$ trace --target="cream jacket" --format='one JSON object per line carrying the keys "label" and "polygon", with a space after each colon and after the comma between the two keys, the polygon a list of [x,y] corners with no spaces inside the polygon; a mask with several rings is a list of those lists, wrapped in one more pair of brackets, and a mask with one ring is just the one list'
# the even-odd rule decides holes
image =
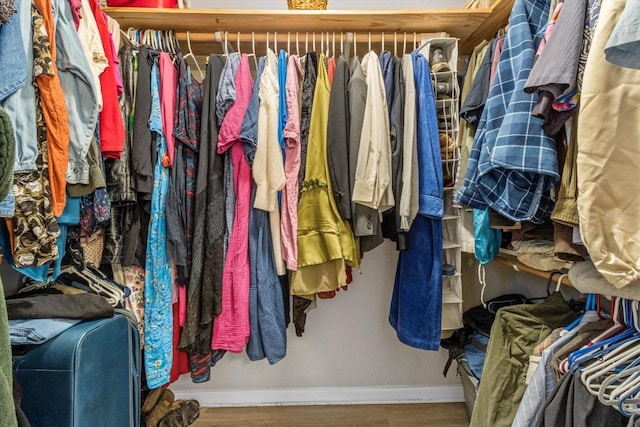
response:
{"label": "cream jacket", "polygon": [[367,89],[367,97],[356,170],[352,201],[379,211],[383,212],[394,206],[394,197],[391,186],[391,179],[392,169],[389,120],[384,83],[378,56],[372,51],[365,55],[362,61],[363,71],[366,77]]}

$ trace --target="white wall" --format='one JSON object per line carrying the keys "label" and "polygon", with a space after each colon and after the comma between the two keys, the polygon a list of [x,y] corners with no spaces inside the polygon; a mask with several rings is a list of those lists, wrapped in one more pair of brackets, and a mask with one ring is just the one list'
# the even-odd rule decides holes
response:
{"label": "white wall", "polygon": [[444,352],[430,352],[409,347],[399,342],[388,321],[389,306],[393,287],[397,255],[394,244],[386,241],[382,246],[365,255],[362,265],[362,274],[354,273],[354,281],[346,292],[340,291],[334,300],[318,300],[318,308],[309,313],[304,337],[296,337],[293,325],[289,325],[287,356],[278,364],[270,366],[267,361],[251,362],[244,354],[227,354],[212,370],[212,381],[200,385],[192,384],[187,374],[173,388],[181,397],[194,396],[206,405],[221,404],[227,405],[277,403],[316,403],[327,402],[338,403],[384,401],[461,401],[462,395],[454,368],[445,379],[442,373],[448,355]]}
{"label": "white wall", "polygon": [[[420,9],[445,8],[456,8],[464,4],[465,0],[401,0],[397,1],[383,0],[328,0],[328,4],[327,8],[330,10],[351,9]],[[268,9],[274,10],[281,9],[287,9],[287,0],[244,0],[240,1],[220,0],[190,0],[191,8],[202,8],[223,9],[227,8],[240,9],[257,9],[261,10]]]}

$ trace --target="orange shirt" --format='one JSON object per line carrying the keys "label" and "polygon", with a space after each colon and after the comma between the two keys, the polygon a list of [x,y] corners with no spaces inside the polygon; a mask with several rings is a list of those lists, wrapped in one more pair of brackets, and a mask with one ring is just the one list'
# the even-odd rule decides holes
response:
{"label": "orange shirt", "polygon": [[68,147],[70,138],[67,111],[64,94],[60,82],[56,64],[55,29],[52,13],[51,0],[34,0],[35,5],[42,15],[49,40],[52,59],[52,68],[53,74],[41,74],[36,80],[40,91],[43,113],[47,128],[47,142],[51,199],[53,212],[56,217],[62,214],[66,201],[66,174],[68,166]]}

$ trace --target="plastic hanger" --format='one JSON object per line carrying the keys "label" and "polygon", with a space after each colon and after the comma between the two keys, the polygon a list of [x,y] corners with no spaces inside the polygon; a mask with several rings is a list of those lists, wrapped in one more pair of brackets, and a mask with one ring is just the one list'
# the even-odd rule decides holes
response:
{"label": "plastic hanger", "polygon": [[622,323],[621,318],[622,313],[621,302],[621,298],[612,297],[611,303],[612,309],[611,319],[614,321],[614,325],[595,338],[592,342],[598,342],[598,341],[612,337],[626,329],[626,326]]}
{"label": "plastic hanger", "polygon": [[333,32],[332,41],[332,50],[334,57],[335,57],[339,56],[336,54],[336,45],[335,32]]}
{"label": "plastic hanger", "polygon": [[299,48],[299,34],[300,33],[296,32],[296,54],[299,58],[300,57]]}
{"label": "plastic hanger", "polygon": [[385,50],[385,35],[383,31],[381,34],[381,52],[384,52]]}
{"label": "plastic hanger", "polygon": [[354,42],[353,41],[354,51],[354,58],[357,58],[357,33],[354,32],[353,34],[353,38]]}
{"label": "plastic hanger", "polygon": [[315,32],[312,32],[312,46],[313,52],[316,52],[316,39]]}
{"label": "plastic hanger", "polygon": [[184,56],[184,60],[188,59],[190,57],[192,58],[200,75],[202,81],[204,78],[204,74],[194,54],[193,55],[190,39],[190,33],[188,30],[186,34],[187,41],[188,53]]}
{"label": "plastic hanger", "polygon": [[397,50],[397,32],[394,32],[394,56],[398,57]]}
{"label": "plastic hanger", "polygon": [[404,32],[403,47],[403,56],[406,55],[407,38],[407,34],[408,33]]}
{"label": "plastic hanger", "polygon": [[371,40],[371,34],[369,31],[368,36],[368,50],[370,53],[372,49],[371,46],[372,46],[371,42],[372,38]]}

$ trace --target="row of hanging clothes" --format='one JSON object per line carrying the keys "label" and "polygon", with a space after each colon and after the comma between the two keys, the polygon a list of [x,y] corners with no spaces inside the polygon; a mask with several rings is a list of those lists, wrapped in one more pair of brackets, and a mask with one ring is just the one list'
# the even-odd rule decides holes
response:
{"label": "row of hanging clothes", "polygon": [[[235,52],[225,43],[225,54],[210,55],[204,68],[191,52],[182,52],[174,32],[131,30],[125,32],[92,1],[58,0],[31,7],[19,1],[1,34],[2,72],[7,78],[2,100],[3,136],[15,143],[6,152],[6,190],[2,245],[7,263],[26,277],[26,289],[68,285],[102,295],[116,305],[126,305],[138,318],[143,342],[147,387],[157,388],[189,372],[196,383],[209,380],[211,367],[227,352],[247,352],[250,359],[276,363],[286,355],[286,329],[291,321],[302,336],[307,314],[316,304],[316,298],[332,298],[351,283],[352,269],[359,269],[362,255],[381,244],[385,237],[396,242],[400,255],[389,319],[402,343],[434,351],[439,347],[442,294],[442,247],[443,185],[451,185],[451,176],[443,177],[441,157],[451,156],[455,145],[451,136],[441,132],[438,124],[451,119],[449,110],[436,108],[436,97],[452,99],[454,84],[433,90],[433,74],[451,71],[443,51],[423,53],[418,49],[397,56],[388,51],[350,58],[348,52],[294,54],[267,48],[264,56]],[[194,77],[190,63],[200,70]]]}
{"label": "row of hanging clothes", "polygon": [[[501,249],[512,249],[522,263],[541,272],[567,268],[571,284],[588,297],[587,310],[581,315],[557,292],[538,304],[517,305],[499,310],[491,332],[471,421],[471,426],[562,426],[633,425],[638,411],[637,364],[637,323],[640,288],[637,278],[637,237],[640,232],[637,222],[636,177],[639,152],[637,148],[640,82],[640,37],[628,30],[637,27],[638,2],[619,0],[580,0],[550,1],[515,0],[506,33],[478,45],[470,57],[462,91],[461,118],[461,175],[455,201],[473,212],[466,226],[466,250],[473,251],[480,265],[480,282],[486,287],[482,266],[494,260]],[[596,307],[594,295],[605,295],[612,300],[610,314]],[[619,111],[614,121],[602,116],[602,111]]]}
{"label": "row of hanging clothes", "polygon": [[[637,40],[627,33],[637,14],[635,2],[607,2],[594,0],[528,1],[515,1],[507,32],[479,44],[470,56],[461,96],[461,178],[457,184],[456,202],[467,208],[462,240],[465,251],[475,252],[481,265],[492,261],[501,247],[513,250],[520,261],[530,267],[545,271],[570,267],[585,262],[592,263],[609,284],[601,293],[637,282],[636,246],[628,243],[637,239],[639,231],[635,219],[639,203],[620,188],[634,189],[637,185],[633,178],[639,153],[635,146],[635,122],[640,118],[637,97],[619,94],[612,89],[622,85],[635,94],[640,83],[637,63],[631,60],[640,54]],[[601,119],[602,103],[611,111],[624,111],[623,115],[612,121]]]}
{"label": "row of hanging clothes", "polygon": [[[429,59],[418,50],[399,58],[388,52],[369,51],[362,59],[344,53],[327,58],[324,53],[309,52],[303,56],[267,49],[265,56],[230,51],[208,56],[203,82],[196,81],[183,54],[158,50],[164,44],[145,40],[147,32],[131,30],[129,43],[119,52],[125,90],[123,105],[129,126],[123,156],[107,165],[107,176],[116,178],[109,187],[113,208],[103,259],[121,266],[125,284],[132,288],[132,306],[144,325],[146,374],[149,388],[155,388],[190,370],[193,382],[207,381],[211,367],[227,352],[247,352],[248,358],[276,363],[286,355],[286,329],[291,320],[301,337],[308,312],[316,305],[316,298],[332,298],[351,283],[352,269],[359,269],[362,254],[377,247],[386,237],[397,242],[400,258],[389,318],[401,341],[419,348],[435,350],[439,347],[442,293],[442,249],[443,181],[439,127]],[[126,196],[135,196],[136,203],[127,203]]]}
{"label": "row of hanging clothes", "polygon": [[[586,304],[574,299],[576,292],[560,292],[564,273],[557,277],[556,291],[539,303],[534,303],[534,299],[526,299],[525,303],[505,304],[507,296],[494,299],[503,305],[491,320],[488,339],[481,336],[485,351],[478,353],[478,343],[472,344],[474,366],[469,364],[474,376],[480,380],[476,398],[472,405],[471,425],[504,426],[634,426],[640,412],[640,384],[637,366],[640,361],[640,350],[638,346],[640,307],[639,301],[610,296],[610,307],[601,307],[606,297],[596,294],[586,294]],[[477,355],[485,359],[482,365],[475,363]],[[550,282],[559,271],[550,275]]]}

